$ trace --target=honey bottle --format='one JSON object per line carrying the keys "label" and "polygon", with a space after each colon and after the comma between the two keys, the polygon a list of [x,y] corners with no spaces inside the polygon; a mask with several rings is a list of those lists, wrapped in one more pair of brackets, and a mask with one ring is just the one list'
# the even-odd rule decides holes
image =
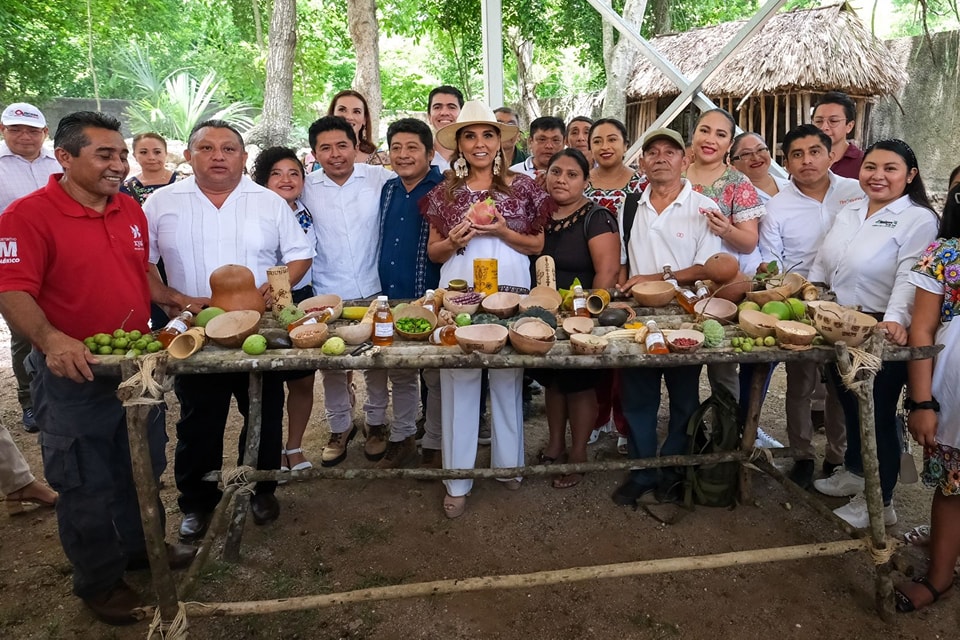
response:
{"label": "honey bottle", "polygon": [[373,345],[378,346],[392,346],[394,339],[394,321],[392,312],[389,306],[387,296],[382,295],[377,297],[377,301],[378,305],[373,317],[374,325],[372,340]]}
{"label": "honey bottle", "polygon": [[574,287],[574,292],[572,302],[573,311],[575,316],[584,317],[590,317],[590,313],[587,307],[587,297],[581,286],[578,285]]}
{"label": "honey bottle", "polygon": [[429,338],[429,343],[440,346],[457,346],[457,341],[455,335],[456,327],[452,325],[444,325],[444,326],[436,328]]}
{"label": "honey bottle", "polygon": [[646,323],[648,331],[645,341],[646,350],[648,354],[655,355],[660,355],[669,353],[665,338],[662,332],[658,327],[655,321],[651,320]]}
{"label": "honey bottle", "polygon": [[179,315],[171,319],[157,335],[157,340],[163,345],[164,349],[168,347],[175,337],[187,331],[194,323],[194,314],[188,310],[184,309]]}
{"label": "honey bottle", "polygon": [[662,268],[662,279],[665,281],[670,283],[675,289],[679,289],[679,284],[670,264],[665,264]]}
{"label": "honey bottle", "polygon": [[675,297],[679,305],[689,314],[695,314],[694,306],[698,299],[696,293],[687,287],[678,287],[676,291]]}

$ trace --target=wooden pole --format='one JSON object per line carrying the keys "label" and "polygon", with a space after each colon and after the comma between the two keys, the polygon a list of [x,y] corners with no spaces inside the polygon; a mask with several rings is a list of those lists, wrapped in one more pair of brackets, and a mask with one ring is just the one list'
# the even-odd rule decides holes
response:
{"label": "wooden pole", "polygon": [[759,98],[760,100],[760,127],[759,129],[761,138],[766,142],[766,132],[767,128],[766,121],[766,107],[767,97],[765,94],[761,94]]}
{"label": "wooden pole", "polygon": [[[163,528],[161,522],[159,493],[150,453],[148,433],[150,412],[159,406],[148,404],[126,405],[127,430],[133,479],[136,488],[147,555],[151,571],[153,587],[159,603],[162,625],[171,623],[178,612],[178,596],[172,573],[169,567]],[[125,359],[121,364],[122,376],[124,380],[139,374],[137,363],[131,359]],[[118,396],[123,403],[131,398],[130,388],[118,390]],[[164,372],[163,359],[157,370],[158,377],[162,379]]]}
{"label": "wooden pole", "polygon": [[[743,436],[741,440],[741,451],[746,452],[752,451],[755,444],[763,398],[763,389],[772,365],[768,363],[761,363],[754,366]],[[746,503],[752,499],[752,481],[749,469],[745,466],[741,466],[740,473],[740,503]]]}
{"label": "wooden pole", "polygon": [[778,94],[773,94],[773,106],[772,138],[771,143],[770,152],[774,162],[777,162],[778,147],[779,133],[778,135],[779,105],[779,98]]}
{"label": "wooden pole", "polygon": [[519,574],[453,579],[371,588],[333,594],[306,596],[249,602],[185,603],[187,617],[234,616],[285,612],[324,608],[353,603],[504,589],[528,589],[539,586],[573,583],[581,581],[708,569],[780,561],[796,560],[837,555],[866,548],[869,543],[861,539],[752,550],[700,556],[649,560]]}
{"label": "wooden pole", "polygon": [[[246,443],[244,458],[244,465],[255,469],[257,466],[261,436],[262,410],[262,373],[252,371],[249,375],[249,383],[248,392],[249,400]],[[230,562],[238,562],[240,555],[240,546],[246,517],[250,502],[250,496],[244,492],[237,496],[232,518],[228,527],[227,536],[222,555],[223,559]]]}
{"label": "wooden pole", "polygon": [[[865,484],[865,495],[869,517],[869,534],[875,549],[882,550],[887,548],[883,512],[883,503],[880,483],[876,436],[874,394],[875,373],[861,370],[856,386],[850,391],[857,396],[859,407],[859,423],[861,439],[861,454]],[[893,585],[891,576],[893,565],[890,561],[876,565],[875,592],[877,610],[883,620],[891,623],[895,616],[895,607]],[[835,345],[837,356],[837,363],[841,374],[848,374],[852,369],[852,361],[845,342],[840,342]],[[884,339],[874,335],[867,344],[867,351],[879,357]]]}
{"label": "wooden pole", "polygon": [[[692,455],[675,455],[641,459],[543,465],[509,468],[465,469],[418,469],[332,468],[314,467],[304,471],[288,472],[262,470],[246,472],[245,478],[252,481],[329,479],[338,480],[353,480],[358,479],[373,480],[396,479],[436,480],[449,479],[483,479],[552,476],[574,473],[584,473],[712,464],[727,462],[746,461],[751,457],[752,449],[745,450]],[[792,448],[770,449],[771,455],[776,458],[793,457],[797,451]],[[204,476],[204,481],[217,481],[222,479],[221,471],[213,471]]]}

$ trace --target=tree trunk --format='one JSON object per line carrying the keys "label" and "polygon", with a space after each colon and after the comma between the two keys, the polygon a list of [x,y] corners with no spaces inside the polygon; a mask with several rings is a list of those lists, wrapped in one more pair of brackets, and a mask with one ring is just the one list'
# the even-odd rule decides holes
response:
{"label": "tree trunk", "polygon": [[[607,83],[602,112],[603,117],[610,117],[625,121],[626,113],[626,91],[631,69],[637,53],[636,48],[622,35],[611,49],[607,49],[612,43],[612,38],[606,37],[606,29],[611,28],[604,24],[604,58]],[[648,0],[626,0],[622,14],[625,21],[639,31]]]}
{"label": "tree trunk", "polygon": [[260,123],[246,135],[247,141],[264,147],[288,144],[290,135],[293,115],[293,69],[296,47],[296,0],[274,0],[274,4],[269,31],[269,42],[263,110]]}
{"label": "tree trunk", "polygon": [[264,39],[262,27],[262,22],[259,3],[259,0],[251,0],[255,29],[256,42],[258,47],[261,51],[264,49]]}
{"label": "tree trunk", "polygon": [[[518,108],[520,115],[520,121],[528,124],[541,115],[539,100],[536,96],[536,88],[537,82],[533,72],[533,41],[522,36],[518,28],[512,26],[506,30],[506,38],[509,46],[516,60],[517,66],[517,81],[520,98]],[[501,105],[489,105],[494,109]]]}
{"label": "tree trunk", "polygon": [[382,97],[379,64],[379,48],[378,41],[379,29],[376,14],[376,0],[347,0],[347,15],[349,31],[354,44],[356,59],[356,69],[351,87],[365,96],[369,105],[372,128],[370,137],[375,145],[379,139],[379,119],[382,108]]}
{"label": "tree trunk", "polygon": [[670,32],[672,28],[672,22],[670,10],[671,6],[671,0],[652,0],[651,16],[652,24],[652,35],[661,35]]}

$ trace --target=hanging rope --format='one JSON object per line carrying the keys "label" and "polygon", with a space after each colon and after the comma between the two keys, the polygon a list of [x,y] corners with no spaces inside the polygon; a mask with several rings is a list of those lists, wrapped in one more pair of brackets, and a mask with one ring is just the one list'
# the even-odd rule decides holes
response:
{"label": "hanging rope", "polygon": [[140,357],[135,361],[138,369],[137,373],[122,381],[118,387],[118,394],[128,395],[127,399],[123,401],[123,406],[146,405],[157,405],[163,403],[163,396],[166,390],[165,385],[155,379],[155,373],[157,369],[167,359],[167,353],[157,352]]}

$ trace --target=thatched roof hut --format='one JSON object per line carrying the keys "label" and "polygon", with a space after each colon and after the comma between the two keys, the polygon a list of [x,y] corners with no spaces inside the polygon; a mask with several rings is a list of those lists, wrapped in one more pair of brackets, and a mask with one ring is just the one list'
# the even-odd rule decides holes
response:
{"label": "thatched roof hut", "polygon": [[[702,89],[710,98],[739,117],[741,128],[758,132],[774,144],[786,130],[810,119],[810,108],[818,95],[829,90],[843,90],[858,102],[858,120],[854,135],[862,131],[868,105],[879,96],[897,93],[907,81],[906,73],[881,42],[872,35],[847,3],[776,14],[709,78]],[[689,78],[695,77],[740,30],[745,21],[737,21],[654,38],[651,43]],[[638,55],[627,89],[629,127],[634,135],[641,133],[679,92],[678,88],[644,57]]]}

